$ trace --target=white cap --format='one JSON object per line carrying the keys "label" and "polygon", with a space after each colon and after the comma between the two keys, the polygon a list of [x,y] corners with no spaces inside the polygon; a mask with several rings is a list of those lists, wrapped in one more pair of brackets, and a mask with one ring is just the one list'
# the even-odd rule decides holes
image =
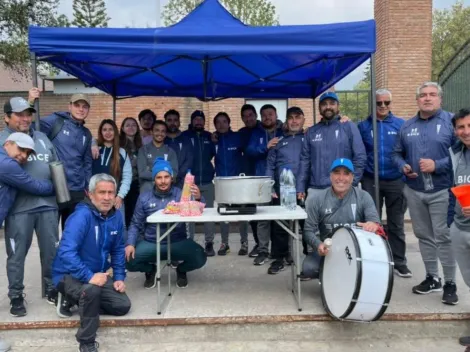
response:
{"label": "white cap", "polygon": [[16,132],[9,135],[5,142],[14,142],[18,147],[31,150],[35,153],[35,144],[33,139],[28,135],[24,133],[18,132]]}

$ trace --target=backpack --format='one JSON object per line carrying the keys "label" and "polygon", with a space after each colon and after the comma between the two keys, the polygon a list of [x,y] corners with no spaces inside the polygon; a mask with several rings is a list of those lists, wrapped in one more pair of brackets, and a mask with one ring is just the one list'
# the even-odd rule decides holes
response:
{"label": "backpack", "polygon": [[54,123],[54,124],[48,136],[50,141],[51,141],[59,134],[63,127],[65,123],[65,118],[59,115],[56,116],[58,116]]}

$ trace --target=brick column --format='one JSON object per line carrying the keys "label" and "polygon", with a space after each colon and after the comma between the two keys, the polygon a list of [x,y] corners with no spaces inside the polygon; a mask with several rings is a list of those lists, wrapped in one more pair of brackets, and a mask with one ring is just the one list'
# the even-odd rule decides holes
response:
{"label": "brick column", "polygon": [[425,81],[430,80],[431,76],[432,36],[432,0],[375,0],[375,18],[377,25],[376,83],[378,88],[385,88],[391,90],[393,97],[393,111],[396,115],[406,118],[413,117],[417,110],[415,96],[416,88]]}

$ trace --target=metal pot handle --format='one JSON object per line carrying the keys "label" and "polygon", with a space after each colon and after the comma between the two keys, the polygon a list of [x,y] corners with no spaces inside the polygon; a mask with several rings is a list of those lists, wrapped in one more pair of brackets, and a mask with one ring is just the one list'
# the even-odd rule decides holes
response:
{"label": "metal pot handle", "polygon": [[263,187],[267,184],[268,184],[272,187],[275,183],[275,182],[274,180],[271,180],[263,182],[262,188]]}
{"label": "metal pot handle", "polygon": [[239,176],[242,177],[246,177],[246,174],[244,173],[240,173]]}

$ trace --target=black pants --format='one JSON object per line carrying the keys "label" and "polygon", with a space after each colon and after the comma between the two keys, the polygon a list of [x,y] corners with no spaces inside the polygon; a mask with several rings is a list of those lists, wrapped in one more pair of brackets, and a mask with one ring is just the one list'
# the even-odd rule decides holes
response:
{"label": "black pants", "polygon": [[130,189],[124,200],[125,208],[125,221],[127,229],[129,229],[130,225],[134,212],[137,200],[140,194],[140,188],[138,180],[136,180],[131,183]]}
{"label": "black pants", "polygon": [[100,287],[92,284],[85,284],[72,277],[71,275],[66,275],[59,284],[57,288],[59,292],[65,295],[70,302],[78,302],[80,319],[80,326],[76,334],[76,338],[79,343],[91,343],[95,341],[97,331],[100,324],[99,314],[121,316],[127,314],[131,307],[131,303],[128,297],[125,293],[120,293],[115,290],[113,286],[113,281],[110,277],[104,286]]}
{"label": "black pants", "polygon": [[[394,259],[395,265],[403,265],[407,263],[405,254],[406,250],[406,246],[404,228],[404,214],[406,210],[406,200],[403,194],[404,182],[400,179],[395,180],[380,180],[379,185],[380,209],[382,209],[385,200],[387,219],[387,225],[385,226],[385,230],[388,236],[388,240]],[[375,188],[373,178],[365,175],[362,180],[362,188],[370,194],[375,201]]]}
{"label": "black pants", "polygon": [[65,223],[68,217],[74,212],[76,205],[82,201],[85,197],[85,193],[82,191],[70,191],[71,200],[69,202],[59,205],[59,214],[61,218],[61,222],[62,232],[65,228]]}
{"label": "black pants", "polygon": [[251,227],[254,239],[256,244],[259,244],[259,241],[257,233],[257,226],[258,222],[256,221],[250,221],[249,223]]}
{"label": "black pants", "polygon": [[[277,260],[281,260],[285,258],[289,255],[289,242],[290,236],[277,222],[273,221],[271,223],[271,255],[272,259]],[[280,205],[280,199],[275,197],[272,201],[272,205],[276,206]]]}

